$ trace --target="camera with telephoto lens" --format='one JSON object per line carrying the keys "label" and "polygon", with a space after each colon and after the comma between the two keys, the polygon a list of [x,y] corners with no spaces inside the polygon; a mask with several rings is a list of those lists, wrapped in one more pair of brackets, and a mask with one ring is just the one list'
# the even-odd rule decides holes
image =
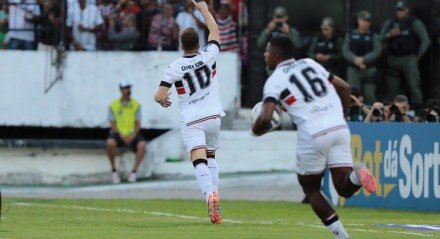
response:
{"label": "camera with telephoto lens", "polygon": [[436,116],[430,113],[426,116],[426,122],[434,123],[439,121],[438,120]]}
{"label": "camera with telephoto lens", "polygon": [[390,113],[391,115],[394,114],[397,116],[397,115],[401,114],[399,108],[394,104],[390,106]]}
{"label": "camera with telephoto lens", "polygon": [[395,115],[395,121],[399,122],[403,121],[403,115],[400,111],[398,107],[394,104],[393,103],[390,107],[390,115]]}
{"label": "camera with telephoto lens", "polygon": [[375,117],[382,117],[383,115],[383,111],[384,110],[375,108],[374,110],[373,108],[372,115]]}
{"label": "camera with telephoto lens", "polygon": [[429,111],[425,109],[422,109],[418,112],[419,122],[425,122],[434,123],[439,122],[439,121],[436,115],[433,114]]}

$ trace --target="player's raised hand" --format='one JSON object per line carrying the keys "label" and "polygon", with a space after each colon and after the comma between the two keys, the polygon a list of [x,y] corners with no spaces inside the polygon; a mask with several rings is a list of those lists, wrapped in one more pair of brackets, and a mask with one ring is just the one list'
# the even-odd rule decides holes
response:
{"label": "player's raised hand", "polygon": [[202,11],[202,9],[204,9],[208,10],[208,7],[206,3],[202,0],[192,0],[193,3],[198,10]]}

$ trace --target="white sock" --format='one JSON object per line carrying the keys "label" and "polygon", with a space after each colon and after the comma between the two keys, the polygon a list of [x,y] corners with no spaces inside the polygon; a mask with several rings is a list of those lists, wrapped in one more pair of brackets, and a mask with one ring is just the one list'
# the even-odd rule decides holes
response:
{"label": "white sock", "polygon": [[213,158],[208,158],[208,167],[210,171],[212,179],[212,187],[214,192],[218,193],[219,180],[219,176],[218,167],[216,160]]}
{"label": "white sock", "polygon": [[213,192],[212,179],[210,172],[207,165],[203,163],[202,163],[195,165],[195,172],[198,184],[199,184],[201,190],[205,197],[206,202],[208,202],[209,197],[212,192]]}
{"label": "white sock", "polygon": [[356,185],[360,186],[361,184],[354,170],[350,173],[349,177],[350,181],[355,185]]}
{"label": "white sock", "polygon": [[327,226],[332,233],[334,234],[336,239],[349,239],[348,233],[346,231],[340,220],[338,220]]}

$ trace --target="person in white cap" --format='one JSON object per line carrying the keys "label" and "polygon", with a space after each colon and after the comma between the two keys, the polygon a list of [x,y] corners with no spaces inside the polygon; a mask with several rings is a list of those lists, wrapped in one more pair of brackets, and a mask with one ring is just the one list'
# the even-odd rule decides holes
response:
{"label": "person in white cap", "polygon": [[140,134],[141,124],[141,106],[139,102],[131,98],[131,89],[132,83],[126,80],[119,83],[119,85],[122,97],[116,99],[110,104],[108,114],[108,119],[110,123],[111,129],[106,143],[107,153],[111,165],[112,173],[112,183],[120,183],[121,180],[116,168],[115,161],[117,147],[121,147],[124,146],[129,148],[136,153],[136,159],[131,173],[128,178],[128,182],[137,182],[137,170],[145,155],[146,142]]}

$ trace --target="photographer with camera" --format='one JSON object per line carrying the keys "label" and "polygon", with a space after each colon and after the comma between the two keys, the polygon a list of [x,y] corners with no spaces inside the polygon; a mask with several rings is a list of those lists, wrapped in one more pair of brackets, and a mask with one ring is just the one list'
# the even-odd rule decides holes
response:
{"label": "photographer with camera", "polygon": [[431,99],[426,102],[425,107],[424,109],[419,110],[416,118],[415,122],[437,123],[439,123],[440,121],[440,101],[436,99]]}
{"label": "photographer with camera", "polygon": [[365,118],[364,122],[384,122],[388,120],[387,108],[383,103],[379,102],[376,102],[372,105],[371,110],[370,110]]}
{"label": "photographer with camera", "polygon": [[389,115],[390,113],[389,120],[391,122],[408,122],[406,123],[412,122],[407,113],[409,110],[409,106],[408,99],[406,96],[402,95],[397,95],[394,99],[393,103],[389,108]]}
{"label": "photographer with camera", "polygon": [[275,36],[284,35],[288,37],[293,43],[296,49],[301,48],[302,44],[299,32],[294,28],[289,26],[287,22],[288,22],[288,16],[287,11],[283,6],[279,6],[274,9],[273,17],[272,20],[268,23],[267,27],[262,31],[257,41],[257,45],[260,49],[264,50],[268,41]]}
{"label": "photographer with camera", "polygon": [[364,97],[359,89],[355,87],[351,87],[351,105],[348,112],[347,117],[347,121],[356,122],[363,122],[366,117],[370,111],[369,107],[364,104]]}

